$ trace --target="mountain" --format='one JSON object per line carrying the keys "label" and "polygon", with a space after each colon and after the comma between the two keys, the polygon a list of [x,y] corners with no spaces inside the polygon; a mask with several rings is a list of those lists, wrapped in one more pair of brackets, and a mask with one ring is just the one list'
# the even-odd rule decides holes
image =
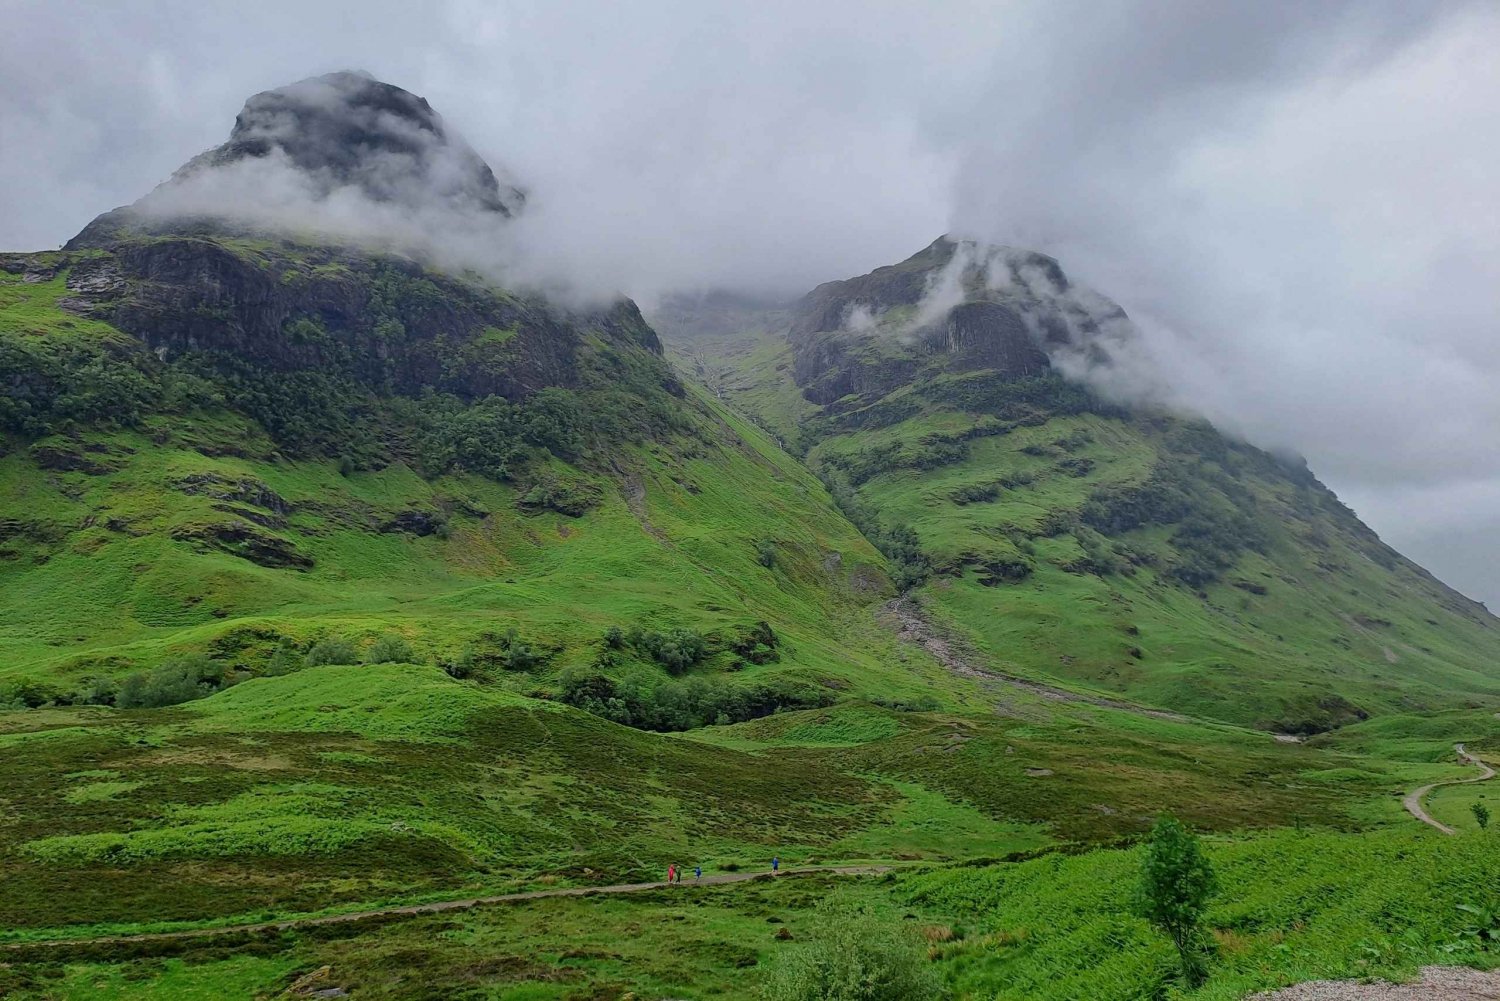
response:
{"label": "mountain", "polygon": [[[735,293],[679,297],[659,304],[659,334],[629,299],[576,309],[519,286],[465,252],[503,237],[525,201],[417,96],[359,75],[335,74],[252,97],[224,145],[196,158],[135,205],[103,214],[61,252],[0,254],[0,932],[0,993],[8,997],[756,997],[766,963],[816,932],[815,909],[838,888],[878,914],[911,915],[978,996],[995,995],[995,962],[1035,962],[1061,997],[1090,996],[1076,967],[1107,967],[1118,997],[1166,995],[1165,945],[1104,893],[1130,885],[1131,853],[1098,847],[1143,834],[1163,810],[1217,833],[1256,897],[1218,922],[1253,953],[1258,986],[1343,943],[1363,963],[1405,884],[1390,860],[1420,856],[1432,895],[1417,911],[1432,947],[1485,861],[1462,870],[1413,832],[1391,793],[1454,775],[1451,746],[1500,747],[1493,683],[1494,620],[1387,549],[1305,471],[1184,418],[1107,404],[1063,372],[1107,362],[1129,330],[1124,314],[1040,256],[940,241],[909,262],[787,302]],[[634,892],[677,862],[716,877],[759,873],[774,856],[789,869],[872,866],[893,870],[872,881],[838,868],[782,879]],[[608,886],[622,891],[417,915],[403,905]],[[1069,908],[990,927],[993,895]],[[345,923],[215,931],[333,911],[372,913]],[[1334,899],[1343,937],[1309,909]],[[1309,862],[1324,850],[1353,862],[1332,873]],[[1298,743],[1269,730],[1324,731]]]}
{"label": "mountain", "polygon": [[1384,544],[1298,460],[1277,457],[1221,434],[1201,420],[1148,407],[1113,404],[1068,375],[1102,365],[1134,334],[1120,306],[1070,280],[1056,261],[1035,253],[941,238],[907,260],[853,279],[826,283],[784,309],[784,323],[753,323],[726,338],[707,327],[673,345],[720,395],[805,455],[852,519],[881,544],[933,616],[964,634],[999,669],[1023,677],[1080,685],[1174,710],[1286,732],[1313,733],[1380,713],[1485,704],[1500,687],[1500,621]]}
{"label": "mountain", "polygon": [[469,217],[509,219],[521,211],[526,199],[521,189],[497,174],[422,98],[358,71],[322,75],[252,96],[239,113],[227,141],[189,160],[161,185],[135,203],[101,215],[64,246],[65,251],[101,246],[123,233],[186,232],[205,227],[222,232],[235,225],[253,231],[275,212],[285,213],[284,221],[305,229],[310,221],[298,212],[310,204],[337,209],[349,223],[356,212],[373,204],[409,214],[441,211],[453,220]]}
{"label": "mountain", "polygon": [[7,516],[0,583],[6,671],[43,677],[39,696],[79,697],[175,650],[212,648],[238,672],[260,673],[279,650],[304,649],[328,631],[403,630],[422,656],[504,658],[509,628],[536,634],[552,667],[592,664],[597,639],[607,626],[694,626],[713,636],[701,656],[728,666],[738,634],[790,639],[767,673],[848,675],[861,656],[831,647],[840,619],[889,588],[880,556],[834,509],[806,471],[681,382],[631,301],[582,312],[411,256],[288,229],[280,217],[248,220],[228,197],[230,216],[168,215],[148,206],[165,191],[207,175],[221,194],[242,179],[235,168],[256,158],[281,157],[320,205],[348,188],[425,206],[421,183],[501,218],[522,204],[419,97],[361,76],[337,73],[250,98],[226,144],[193,160],[137,206],[100,216],[64,252],[1,257],[4,366]]}

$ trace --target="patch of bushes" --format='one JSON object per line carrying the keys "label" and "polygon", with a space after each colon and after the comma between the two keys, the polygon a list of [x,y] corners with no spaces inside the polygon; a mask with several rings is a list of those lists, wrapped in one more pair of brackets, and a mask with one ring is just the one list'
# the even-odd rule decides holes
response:
{"label": "patch of bushes", "polygon": [[528,672],[545,665],[551,658],[553,652],[520,637],[518,630],[513,626],[501,633],[487,632],[481,633],[479,639],[484,646],[473,657],[473,667],[495,667],[508,672]]}
{"label": "patch of bushes", "polygon": [[1111,484],[1095,490],[1079,511],[1079,520],[1087,527],[1110,536],[1149,526],[1176,526],[1170,540],[1177,553],[1165,572],[1168,578],[1198,590],[1215,581],[1235,563],[1244,549],[1264,551],[1270,540],[1254,513],[1254,497],[1215,466],[1199,462],[1171,460],[1159,462],[1145,482],[1133,485]]}
{"label": "patch of bushes", "polygon": [[160,387],[136,363],[135,357],[115,357],[99,345],[84,341],[69,342],[51,338],[29,338],[7,334],[0,337],[0,383],[7,387],[0,395],[0,430],[38,438],[76,425],[113,426],[134,426],[160,402]]}
{"label": "patch of bushes", "polygon": [[464,680],[475,676],[477,663],[475,653],[471,647],[465,647],[456,653],[437,658],[436,665],[451,677],[457,680]]}
{"label": "patch of bushes", "polygon": [[729,648],[746,662],[758,665],[773,662],[779,659],[777,648],[780,642],[769,624],[762,620],[749,627],[742,629],[729,643]]}
{"label": "patch of bushes", "polygon": [[1192,508],[1191,501],[1178,484],[1173,465],[1159,464],[1145,481],[1139,484],[1109,484],[1094,490],[1079,512],[1080,519],[1090,527],[1109,535],[1114,535],[1150,525],[1172,525],[1185,517]]}
{"label": "patch of bushes", "polygon": [[364,662],[368,664],[395,663],[415,663],[415,655],[412,648],[405,638],[397,634],[389,633],[377,638],[365,654]]}
{"label": "patch of bushes", "polygon": [[636,674],[617,681],[593,669],[569,669],[560,678],[560,701],[618,723],[647,731],[678,732],[710,725],[726,725],[764,717],[783,710],[827,707],[834,701],[829,693],[814,686],[785,679],[771,679],[751,685],[741,685],[714,678],[667,679]]}
{"label": "patch of bushes", "polygon": [[0,686],[0,709],[27,709],[55,705],[93,705],[123,708],[156,708],[175,705],[209,696],[240,681],[239,675],[226,669],[222,663],[199,652],[172,658],[151,669],[131,672],[119,683],[108,677],[87,678],[79,689],[67,692],[42,683],[26,681]]}
{"label": "patch of bushes", "polygon": [[1062,460],[1057,463],[1058,470],[1072,477],[1079,478],[1089,475],[1095,467],[1094,460],[1086,457],[1075,456]]}
{"label": "patch of bushes", "polygon": [[349,665],[361,663],[361,655],[352,642],[341,638],[329,637],[317,641],[308,651],[304,657],[304,666],[311,667],[330,665]]}
{"label": "patch of bushes", "polygon": [[671,628],[663,630],[637,628],[631,630],[626,638],[629,645],[673,674],[681,674],[710,655],[710,645],[706,637],[687,628]]}
{"label": "patch of bushes", "polygon": [[921,584],[931,576],[932,566],[930,559],[921,548],[919,537],[909,525],[883,526],[872,508],[860,499],[848,479],[836,469],[823,468],[819,473],[834,502],[857,529],[892,562],[892,582],[902,591]]}
{"label": "patch of bushes", "polygon": [[810,930],[808,941],[778,956],[771,967],[761,995],[763,1001],[937,1001],[946,994],[921,942],[902,925],[877,919],[866,907],[837,898],[820,908]]}
{"label": "patch of bushes", "polygon": [[549,474],[544,476],[516,501],[516,505],[522,511],[532,513],[549,510],[571,517],[579,517],[599,503],[604,493],[598,485],[587,481],[566,479]]}
{"label": "patch of bushes", "polygon": [[991,372],[933,381],[917,389],[922,396],[973,413],[981,413],[1020,423],[1040,423],[1050,417],[1088,412],[1107,414],[1119,412],[1117,408],[1103,404],[1085,386],[1067,381],[1055,374],[1018,379]]}
{"label": "patch of bushes", "polygon": [[211,695],[232,683],[222,665],[200,654],[173,658],[148,671],[131,673],[123,679],[114,698],[115,706],[122,709],[139,708],[155,708],[176,705]]}
{"label": "patch of bushes", "polygon": [[950,492],[950,499],[955,503],[961,506],[973,503],[982,503],[997,500],[1000,494],[1001,485],[997,482],[962,485]]}

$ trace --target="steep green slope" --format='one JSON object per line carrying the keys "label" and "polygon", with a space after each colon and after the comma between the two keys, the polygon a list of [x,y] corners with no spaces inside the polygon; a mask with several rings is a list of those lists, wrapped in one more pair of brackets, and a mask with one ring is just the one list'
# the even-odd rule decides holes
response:
{"label": "steep green slope", "polygon": [[[215,284],[231,322],[192,332],[192,348],[175,353],[160,312],[137,320],[138,303],[162,296],[160,278],[141,278],[124,263],[112,297],[92,300],[85,318],[59,307],[85,265],[95,275],[141,249],[131,242],[112,253],[10,258],[0,286],[0,331],[10,395],[0,487],[6,518],[0,577],[0,672],[62,696],[178,652],[203,649],[250,674],[262,673],[278,648],[302,651],[327,634],[362,642],[381,630],[403,633],[422,657],[499,657],[514,627],[553,670],[592,663],[607,627],[683,627],[732,638],[765,619],[780,639],[765,668],[837,676],[891,694],[903,683],[839,637],[850,629],[873,635],[868,651],[884,649],[859,610],[887,587],[880,557],[829,504],[822,486],[753,430],[678,385],[653,351],[655,335],[627,312],[569,326],[540,307],[535,327],[520,316],[485,384],[473,385],[472,358],[493,343],[485,316],[423,330],[420,295],[434,289],[502,310],[514,299],[418,270],[386,294],[402,340],[390,349],[399,380],[363,371],[370,349],[360,328],[384,322],[361,313],[320,314],[308,303],[377,294],[390,268],[413,266],[292,245],[266,245],[247,263],[235,245],[199,239],[169,242],[171,257],[217,257]],[[291,286],[337,260],[338,277],[288,297],[282,331],[253,331],[266,313],[262,290]],[[299,312],[319,317],[324,342],[302,353]],[[433,384],[402,384],[434,345],[443,350],[432,361]],[[300,410],[305,390],[349,426]],[[569,365],[550,371],[564,336],[577,339]],[[188,296],[202,279],[196,271],[168,290]],[[101,314],[136,325],[135,337],[98,318]],[[719,666],[761,667],[726,653]],[[497,393],[518,382],[516,403]]]}
{"label": "steep green slope", "polygon": [[1386,546],[1299,463],[1280,460],[1185,417],[1110,404],[1062,378],[1045,356],[1106,351],[1119,308],[1071,286],[1053,261],[1033,255],[989,252],[940,240],[904,264],[819,288],[793,310],[789,333],[753,331],[738,339],[714,334],[681,340],[675,348],[725,398],[788,442],[801,445],[847,512],[900,563],[903,582],[915,583],[932,616],[969,635],[996,669],[1028,677],[1058,679],[1194,714],[1283,731],[1311,733],[1377,713],[1493,703],[1500,692],[1500,622]]}
{"label": "steep green slope", "polygon": [[[628,306],[603,317],[573,316],[404,262],[292,242],[169,237],[92,251],[7,258],[0,321],[10,399],[2,473],[7,529],[0,581],[4,668],[7,824],[0,831],[1,911],[17,931],[178,924],[511,887],[541,879],[592,882],[649,877],[671,860],[746,866],[777,852],[789,861],[991,857],[1062,841],[1106,840],[1140,830],[1158,808],[1172,808],[1202,827],[1379,823],[1368,804],[1433,769],[1280,744],[1245,730],[1136,716],[953,674],[891,628],[887,565],[805,468],[708,394],[680,387]],[[495,343],[486,310],[522,309],[503,345],[523,354],[531,338],[575,338],[573,364],[560,370],[510,355],[530,381],[505,398],[511,368],[491,368],[494,387],[464,388],[473,372],[444,364]],[[400,323],[401,372],[439,342],[431,387],[368,371],[367,333],[384,318]],[[136,303],[180,303],[189,296],[220,302],[187,343],[169,340],[194,317],[163,306],[136,324]],[[359,419],[300,421],[288,387],[306,384]],[[198,261],[173,277],[133,268],[146,250],[215,261],[211,288]],[[303,303],[369,299],[389,272],[382,316],[311,309]],[[282,327],[266,329],[267,289],[278,291]],[[640,731],[689,729],[694,740]]]}

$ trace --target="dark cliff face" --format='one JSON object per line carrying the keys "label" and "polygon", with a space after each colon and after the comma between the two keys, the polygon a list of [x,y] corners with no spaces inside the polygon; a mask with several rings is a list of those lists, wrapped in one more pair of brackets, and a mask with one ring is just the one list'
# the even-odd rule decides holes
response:
{"label": "dark cliff face", "polygon": [[110,253],[80,259],[68,270],[69,309],[97,317],[132,335],[164,361],[192,352],[229,358],[272,372],[337,370],[378,391],[411,396],[432,389],[472,400],[493,394],[516,400],[547,386],[573,386],[577,380],[576,354],[589,332],[616,346],[661,353],[660,342],[628,300],[602,312],[579,314],[432,272],[404,258],[361,254],[328,247],[276,247],[207,239],[171,237],[117,242]]}
{"label": "dark cliff face", "polygon": [[[493,169],[419,96],[361,73],[339,72],[305,80],[252,96],[238,115],[228,141],[191,159],[154,191],[133,204],[101,215],[71,241],[65,249],[105,246],[127,233],[248,233],[257,227],[246,223],[244,204],[228,212],[243,179],[232,172],[258,166],[290,172],[302,197],[317,203],[341,193],[419,213],[435,210],[459,218],[466,216],[510,218],[522,209],[526,196],[517,186],[498,179]],[[223,200],[227,209],[221,217],[203,198],[183,195],[216,171],[214,198]]]}
{"label": "dark cliff face", "polygon": [[336,234],[288,235],[272,217],[174,211],[175,206],[212,204],[187,198],[184,192],[218,192],[228,204],[253,196],[257,171],[276,171],[310,210],[331,199],[379,223],[386,205],[403,217],[425,214],[441,223],[468,220],[502,223],[523,208],[523,192],[506,183],[419,96],[359,73],[334,73],[255,95],[247,101],[225,143],[196,157],[136,204],[98,217],[65,247],[68,296],[63,308],[95,317],[132,336],[161,362],[200,361],[218,375],[252,381],[299,373],[350,381],[378,396],[416,396],[432,391],[472,402],[494,395],[517,402],[547,387],[580,386],[581,370],[602,352],[659,356],[643,364],[658,386],[676,394],[682,391],[661,361],[662,346],[633,303],[622,299],[606,309],[576,312],[528,295],[440,272],[402,254],[373,250]]}
{"label": "dark cliff face", "polygon": [[1016,378],[1040,375],[1052,368],[1047,351],[1064,346],[1079,347],[1105,323],[1126,318],[1117,305],[1076,288],[1053,259],[1037,254],[942,238],[907,260],[860,277],[821,285],[795,306],[788,333],[794,350],[794,378],[810,401],[828,406],[850,395],[869,400],[888,393],[923,372],[960,372],[987,369]]}

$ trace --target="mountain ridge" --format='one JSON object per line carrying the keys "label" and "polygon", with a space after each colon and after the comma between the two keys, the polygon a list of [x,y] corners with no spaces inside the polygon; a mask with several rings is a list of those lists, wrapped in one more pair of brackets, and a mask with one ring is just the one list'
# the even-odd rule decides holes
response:
{"label": "mountain ridge", "polygon": [[[821,286],[741,335],[679,333],[668,349],[720,393],[806,456],[852,519],[882,546],[936,614],[948,616],[1000,662],[1040,678],[1079,682],[1155,705],[1284,731],[1309,732],[1421,700],[1432,706],[1494,696],[1497,619],[1388,547],[1298,461],[1282,459],[1221,435],[1203,420],[1102,399],[1059,369],[1058,357],[1102,365],[1133,333],[1116,304],[1073,283],[1051,258],[942,237],[902,263]],[[1228,694],[1248,655],[1264,687]],[[1101,600],[1115,615],[1078,612]],[[1191,623],[1191,655],[1175,637]],[[1157,620],[1131,622],[1133,608]],[[1157,634],[1159,647],[1133,637]],[[1084,637],[1121,636],[1102,645]]]}

